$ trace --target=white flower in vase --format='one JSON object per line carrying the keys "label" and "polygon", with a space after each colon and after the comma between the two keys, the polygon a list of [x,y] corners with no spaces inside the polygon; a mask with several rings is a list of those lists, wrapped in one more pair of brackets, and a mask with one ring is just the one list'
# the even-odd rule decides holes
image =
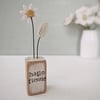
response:
{"label": "white flower in vase", "polygon": [[82,7],[75,11],[76,16],[80,14],[84,14],[84,13],[88,15],[88,13],[89,7],[83,6]]}
{"label": "white flower in vase", "polygon": [[70,15],[70,16],[65,19],[64,25],[68,25],[73,23],[76,24],[81,25],[85,30],[86,28],[89,29],[94,28],[93,29],[96,27],[93,28],[93,26],[96,26],[99,25],[100,13],[98,10],[99,10],[99,9],[98,5],[92,7],[82,6],[82,7],[75,11],[76,12]]}
{"label": "white flower in vase", "polygon": [[74,14],[72,14],[68,17],[66,17],[64,24],[65,25],[69,25],[71,22],[72,24],[72,22],[74,18]]}
{"label": "white flower in vase", "polygon": [[80,17],[76,19],[75,24],[79,24],[84,27],[91,26],[94,22],[94,17],[90,17],[86,15],[81,15]]}

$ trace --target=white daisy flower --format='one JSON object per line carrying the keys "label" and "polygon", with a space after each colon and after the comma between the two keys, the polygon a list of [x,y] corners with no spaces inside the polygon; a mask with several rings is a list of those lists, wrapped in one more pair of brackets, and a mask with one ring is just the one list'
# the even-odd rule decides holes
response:
{"label": "white daisy flower", "polygon": [[64,25],[69,25],[71,22],[72,24],[72,22],[74,18],[74,14],[71,14],[70,16],[65,19]]}
{"label": "white daisy flower", "polygon": [[90,8],[86,7],[81,7],[80,9],[76,11],[76,19],[80,19],[80,18],[84,20],[88,20],[86,19],[88,18],[92,15],[91,14]]}
{"label": "white daisy flower", "polygon": [[36,14],[37,8],[32,9],[32,5],[31,3],[28,7],[25,5],[23,5],[23,10],[20,11],[20,12],[22,15],[22,20],[27,20],[28,24],[30,20],[30,18],[38,16]]}
{"label": "white daisy flower", "polygon": [[85,15],[81,15],[83,16],[79,16],[81,17],[79,18],[74,22],[77,24],[79,24],[83,26],[88,26],[93,24],[94,22],[94,17],[87,16]]}
{"label": "white daisy flower", "polygon": [[94,17],[92,15],[93,12],[91,12],[91,9],[87,7],[81,7],[80,9],[76,11],[76,19],[75,23],[78,24],[82,25],[83,26],[88,26],[93,24],[94,22]]}
{"label": "white daisy flower", "polygon": [[74,15],[74,19],[73,21],[73,16],[71,16],[67,17],[64,24],[67,25],[68,25],[73,22],[73,23],[81,25],[84,27],[88,27],[93,28],[95,26],[97,25],[95,24],[100,25],[100,9],[99,5],[95,5],[97,6],[87,7],[89,6],[83,6],[77,10],[76,10]]}
{"label": "white daisy flower", "polygon": [[42,23],[40,26],[38,33],[40,38],[44,37],[47,32],[48,28],[48,23]]}

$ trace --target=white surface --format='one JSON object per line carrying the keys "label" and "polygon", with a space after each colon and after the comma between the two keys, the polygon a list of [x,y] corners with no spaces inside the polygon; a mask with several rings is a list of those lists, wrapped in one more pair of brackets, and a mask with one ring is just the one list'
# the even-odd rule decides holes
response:
{"label": "white surface", "polygon": [[96,30],[84,30],[82,35],[80,49],[80,54],[82,57],[89,58],[94,58],[98,57],[99,53],[98,49],[99,51],[99,44],[97,43],[99,43],[98,39],[98,35],[96,34],[98,34]]}
{"label": "white surface", "polygon": [[46,56],[48,68],[48,89],[46,94],[39,95],[33,96],[27,96],[26,86],[25,73],[25,56],[0,56],[0,100],[100,100],[100,59],[84,59],[80,57],[76,56]]}

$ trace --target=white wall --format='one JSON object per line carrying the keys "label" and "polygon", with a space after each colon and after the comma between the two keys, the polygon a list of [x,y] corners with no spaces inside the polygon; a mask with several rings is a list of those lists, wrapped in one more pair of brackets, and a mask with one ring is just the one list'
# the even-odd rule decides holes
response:
{"label": "white wall", "polygon": [[[32,54],[32,39],[31,24],[27,24],[25,21],[21,21],[21,16],[18,11],[22,9],[22,5],[25,4],[27,5],[31,3],[33,4],[33,7],[37,7],[38,8],[38,12],[37,12],[39,16],[38,17],[36,20],[35,25],[35,34],[36,32],[38,27],[40,23],[45,21],[48,22],[49,26],[49,30],[47,35],[46,36],[46,37],[41,40],[40,49],[40,54],[47,55],[51,54],[52,55],[78,55],[79,53],[79,43],[81,35],[81,28],[77,26],[65,27],[64,25],[64,21],[65,17],[69,15],[70,13],[75,11],[75,10],[83,5],[93,5],[97,4],[97,0],[0,0],[0,55],[19,54],[19,55],[26,54]],[[100,34],[99,37],[100,39]]]}

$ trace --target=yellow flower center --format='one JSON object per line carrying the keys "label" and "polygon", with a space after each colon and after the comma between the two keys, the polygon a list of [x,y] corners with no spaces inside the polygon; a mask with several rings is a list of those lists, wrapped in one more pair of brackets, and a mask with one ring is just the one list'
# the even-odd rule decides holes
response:
{"label": "yellow flower center", "polygon": [[32,10],[28,10],[26,13],[27,17],[34,17],[35,16],[35,12]]}
{"label": "yellow flower center", "polygon": [[85,14],[83,17],[83,20],[87,20],[88,18]]}

